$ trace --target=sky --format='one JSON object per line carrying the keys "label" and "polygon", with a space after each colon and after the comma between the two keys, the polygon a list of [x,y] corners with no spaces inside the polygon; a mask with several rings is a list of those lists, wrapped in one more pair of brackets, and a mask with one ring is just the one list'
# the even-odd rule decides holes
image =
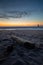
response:
{"label": "sky", "polygon": [[0,0],[0,26],[37,26],[38,24],[42,26],[43,26],[43,0]]}

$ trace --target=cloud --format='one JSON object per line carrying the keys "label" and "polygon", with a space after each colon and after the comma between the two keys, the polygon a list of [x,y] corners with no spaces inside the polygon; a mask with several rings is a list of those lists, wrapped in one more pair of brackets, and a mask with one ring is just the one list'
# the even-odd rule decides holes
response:
{"label": "cloud", "polygon": [[28,16],[28,18],[31,14],[34,15],[33,13],[35,12],[35,13],[39,12],[43,14],[43,1],[42,0],[38,1],[40,0],[33,1],[35,0],[31,1],[33,0],[0,0],[0,18],[6,19],[13,18],[20,18]]}
{"label": "cloud", "polygon": [[14,18],[18,18],[29,17],[31,15],[32,15],[33,12],[43,12],[41,10],[37,11],[39,10],[35,10],[23,11],[15,11],[17,10],[13,11],[9,10],[6,11],[2,10],[4,11],[0,11],[0,19],[7,19]]}
{"label": "cloud", "polygon": [[22,11],[5,11],[7,12],[0,13],[0,18],[8,19],[11,18],[21,18],[26,16],[30,16],[31,15],[30,12]]}

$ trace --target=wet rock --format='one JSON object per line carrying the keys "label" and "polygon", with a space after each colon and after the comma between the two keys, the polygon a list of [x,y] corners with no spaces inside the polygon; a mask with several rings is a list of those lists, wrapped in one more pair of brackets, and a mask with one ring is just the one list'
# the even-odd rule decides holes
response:
{"label": "wet rock", "polygon": [[5,48],[0,46],[0,63],[4,58],[5,60],[4,54]]}
{"label": "wet rock", "polygon": [[18,50],[18,52],[17,52],[20,57],[23,57],[24,55],[23,51],[22,50]]}
{"label": "wet rock", "polygon": [[[14,43],[12,43],[12,40],[8,39],[3,39],[0,44],[0,61],[1,61],[5,60],[8,55],[12,52],[15,47],[16,47]],[[15,43],[16,43],[16,42],[15,41]]]}
{"label": "wet rock", "polygon": [[8,46],[4,54],[5,55],[7,55],[11,53],[13,49],[13,48],[12,44],[11,46]]}
{"label": "wet rock", "polygon": [[25,42],[24,45],[25,49],[26,48],[34,49],[35,47],[35,45],[31,43],[27,42]]}
{"label": "wet rock", "polygon": [[24,63],[19,60],[17,62],[12,65],[26,65]]}

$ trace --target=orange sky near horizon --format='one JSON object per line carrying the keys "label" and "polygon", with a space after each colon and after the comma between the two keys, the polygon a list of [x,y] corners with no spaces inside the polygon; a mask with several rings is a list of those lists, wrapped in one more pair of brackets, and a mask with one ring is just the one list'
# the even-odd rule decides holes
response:
{"label": "orange sky near horizon", "polygon": [[18,22],[19,23],[15,22],[16,23],[12,22],[0,22],[0,26],[37,26],[39,24],[41,26],[43,26],[43,22],[20,22],[22,23]]}

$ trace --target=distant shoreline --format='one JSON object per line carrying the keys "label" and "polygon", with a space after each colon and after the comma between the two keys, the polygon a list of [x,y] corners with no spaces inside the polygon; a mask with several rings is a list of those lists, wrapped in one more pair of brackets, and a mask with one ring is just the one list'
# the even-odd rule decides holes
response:
{"label": "distant shoreline", "polygon": [[[0,26],[0,28],[26,28],[30,27],[31,29],[31,27],[35,28],[39,27],[37,26]],[[43,26],[38,26],[40,27],[38,28],[43,28]]]}
{"label": "distant shoreline", "polygon": [[43,27],[0,27],[0,30],[43,30]]}

